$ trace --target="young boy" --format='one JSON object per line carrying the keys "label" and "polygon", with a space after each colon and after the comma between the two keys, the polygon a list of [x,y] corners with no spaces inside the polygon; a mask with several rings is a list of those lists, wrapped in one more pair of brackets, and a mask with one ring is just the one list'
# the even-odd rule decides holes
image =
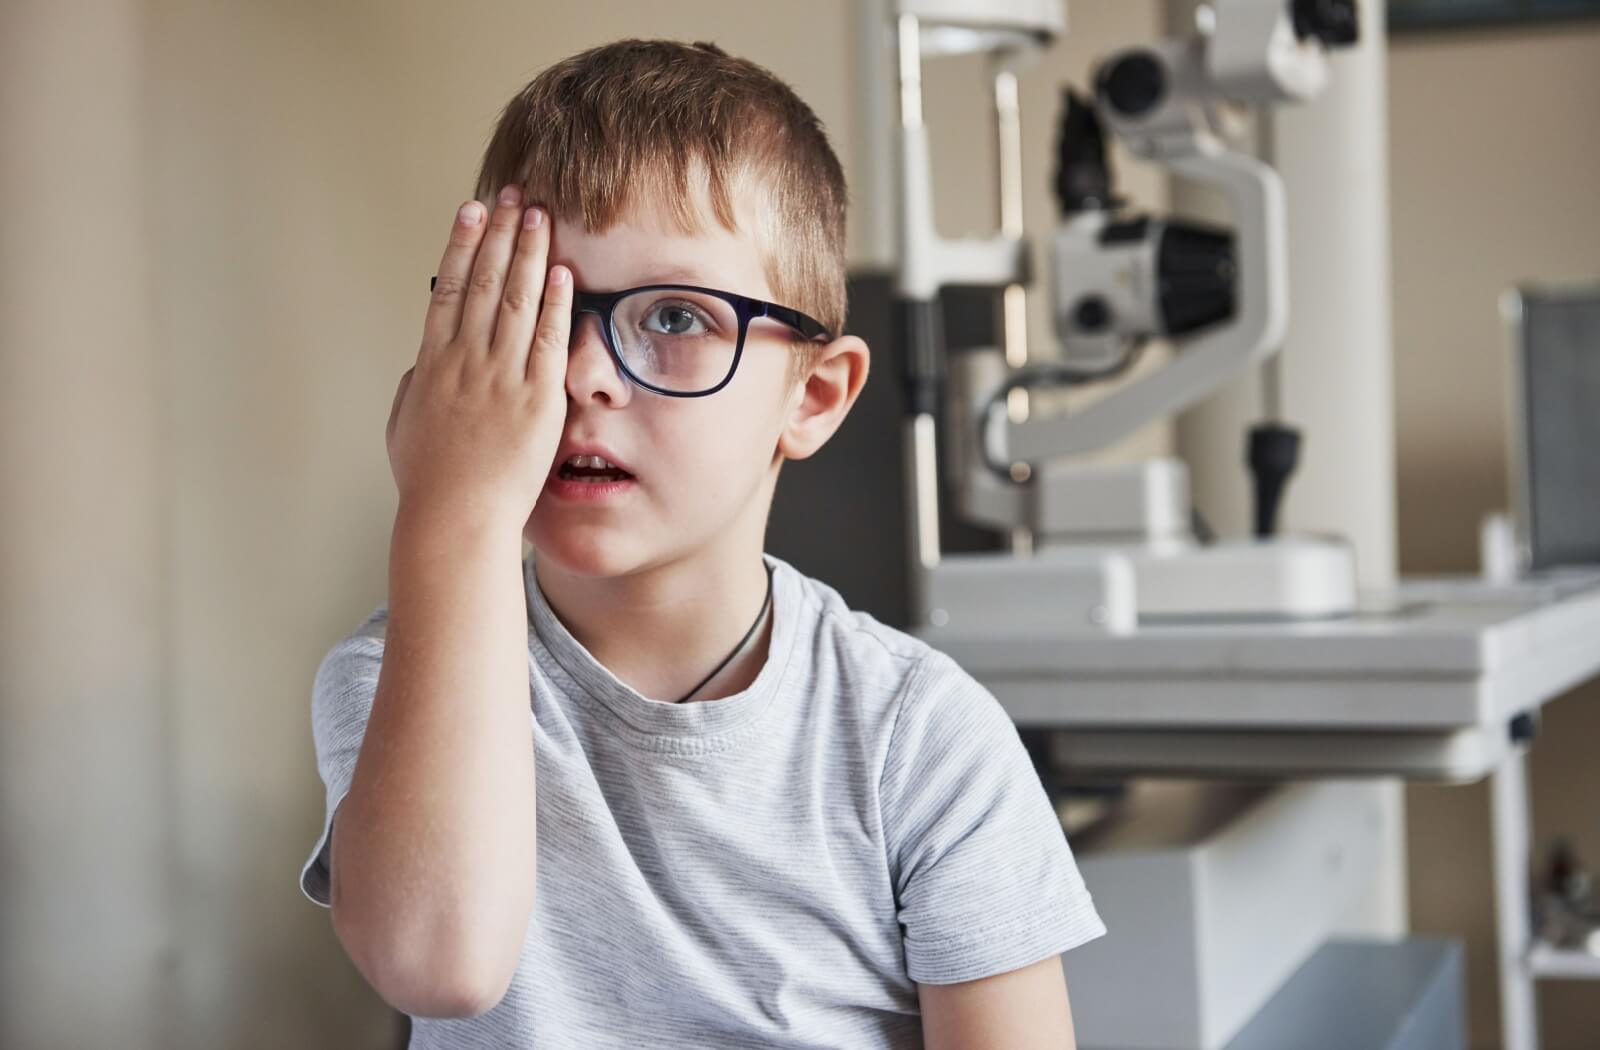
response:
{"label": "young boy", "polygon": [[388,451],[399,493],[386,602],[324,657],[313,683],[313,729],[328,818],[300,878],[356,965],[385,1000],[414,1018],[411,1047],[1071,1047],[1073,1030],[1059,954],[1105,932],[1018,733],[994,697],[942,653],[845,605],[836,591],[762,551],[765,523],[782,461],[812,456],[842,423],[868,375],[867,345],[843,333],[845,179],[814,113],[769,72],[710,45],[628,40],[583,52],[541,73],[505,108],[441,261],[416,364],[402,378],[389,423]]}

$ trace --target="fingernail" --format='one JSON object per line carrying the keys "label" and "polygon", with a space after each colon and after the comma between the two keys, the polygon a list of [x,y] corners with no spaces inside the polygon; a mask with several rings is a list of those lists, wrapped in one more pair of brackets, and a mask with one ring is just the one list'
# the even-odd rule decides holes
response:
{"label": "fingernail", "polygon": [[533,229],[538,227],[542,221],[542,209],[536,207],[532,207],[525,213],[523,221],[524,228],[529,229]]}
{"label": "fingernail", "polygon": [[504,206],[508,207],[517,205],[521,199],[520,188],[514,184],[510,184],[503,188],[499,196],[499,202]]}
{"label": "fingernail", "polygon": [[458,219],[464,226],[475,226],[480,220],[481,216],[477,201],[471,201],[462,205],[458,211]]}
{"label": "fingernail", "polygon": [[550,276],[551,283],[555,285],[561,285],[566,283],[568,275],[566,268],[561,266],[556,266],[552,268]]}

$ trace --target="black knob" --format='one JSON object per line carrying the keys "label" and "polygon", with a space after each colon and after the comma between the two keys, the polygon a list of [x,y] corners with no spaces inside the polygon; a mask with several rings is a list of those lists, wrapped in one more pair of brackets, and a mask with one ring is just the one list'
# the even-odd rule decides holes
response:
{"label": "black knob", "polygon": [[1252,428],[1248,436],[1246,461],[1254,481],[1255,505],[1255,536],[1264,539],[1275,535],[1278,510],[1289,479],[1297,463],[1300,446],[1300,432],[1288,427],[1271,423],[1262,423]]}

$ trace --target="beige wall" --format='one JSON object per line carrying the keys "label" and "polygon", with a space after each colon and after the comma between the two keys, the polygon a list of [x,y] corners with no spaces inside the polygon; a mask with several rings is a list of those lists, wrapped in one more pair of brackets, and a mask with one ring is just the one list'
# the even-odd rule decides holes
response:
{"label": "beige wall", "polygon": [[[8,1049],[388,1047],[394,1019],[345,959],[322,912],[301,898],[294,880],[323,815],[308,726],[310,682],[320,656],[383,597],[394,491],[381,439],[396,381],[413,360],[430,276],[500,105],[540,67],[581,47],[626,35],[711,38],[793,82],[828,126],[854,184],[861,163],[853,130],[855,1],[530,4],[98,2],[0,5],[0,194],[7,212],[0,262],[0,480],[0,720],[0,1045]],[[962,141],[974,71],[958,64],[933,70],[928,88],[939,169],[956,189],[939,202],[945,230],[989,227],[987,154]],[[1159,24],[1154,0],[1075,11],[1073,38],[1024,84],[1030,171],[1046,170],[1057,82],[1110,42],[1148,37]],[[1164,187],[1154,173],[1129,173],[1134,198],[1159,205]],[[1052,218],[1039,183],[1027,201],[1037,233]],[[1159,446],[1162,427],[1138,438]]]}
{"label": "beige wall", "polygon": [[[109,1],[92,12],[17,3],[0,4],[0,200],[5,201],[0,250],[0,644],[0,1046],[47,1050],[116,1045],[114,1024],[125,1025],[130,1049],[159,1046],[171,1003],[169,974],[176,957],[169,895],[172,783],[165,775],[173,750],[165,708],[170,492],[160,413],[163,380],[147,280],[151,272],[140,165],[149,148],[142,4]],[[85,1002],[96,1021],[80,1027],[68,1019]]]}
{"label": "beige wall", "polygon": [[[1395,38],[1389,64],[1400,567],[1409,573],[1474,571],[1478,528],[1482,515],[1508,506],[1504,443],[1505,355],[1495,304],[1500,290],[1522,280],[1600,279],[1600,28],[1592,23],[1504,34],[1452,34]],[[1494,976],[1487,791],[1481,784],[1468,787],[1409,788],[1412,927],[1468,935],[1472,1043],[1477,1048],[1497,1045],[1499,1016]],[[1550,706],[1530,762],[1536,843],[1544,849],[1556,833],[1569,833],[1590,865],[1600,865],[1600,769],[1592,748],[1600,736],[1600,685],[1593,683]],[[1545,1050],[1589,1050],[1600,1032],[1600,988],[1591,982],[1542,982],[1539,997]]]}

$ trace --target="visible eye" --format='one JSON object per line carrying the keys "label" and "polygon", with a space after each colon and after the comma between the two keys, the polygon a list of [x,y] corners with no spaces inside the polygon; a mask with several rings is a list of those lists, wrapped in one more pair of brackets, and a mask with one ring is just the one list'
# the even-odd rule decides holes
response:
{"label": "visible eye", "polygon": [[707,331],[713,326],[701,311],[691,304],[680,300],[664,300],[653,305],[641,319],[641,326],[647,330],[672,335],[683,335],[700,334]]}

